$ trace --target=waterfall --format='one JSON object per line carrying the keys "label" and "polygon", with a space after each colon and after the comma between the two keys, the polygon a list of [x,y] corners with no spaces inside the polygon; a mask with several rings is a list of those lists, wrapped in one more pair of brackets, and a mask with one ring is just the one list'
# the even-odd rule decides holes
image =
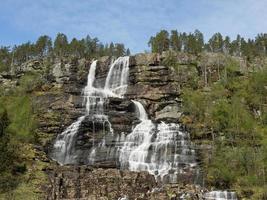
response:
{"label": "waterfall", "polygon": [[90,109],[90,96],[93,90],[93,85],[95,78],[95,73],[97,62],[98,61],[93,61],[90,67],[89,73],[88,75],[87,84],[83,91],[84,95],[85,93],[84,100],[86,103],[86,113],[84,116],[80,117],[76,121],[66,128],[66,130],[57,136],[56,140],[54,144],[52,153],[51,157],[55,160],[62,165],[65,164],[73,164],[75,163],[75,159],[74,138],[79,129],[82,122],[89,113]]}
{"label": "waterfall", "polygon": [[178,175],[183,173],[196,165],[194,150],[190,150],[189,137],[188,133],[179,131],[179,124],[166,124],[162,122],[160,124],[156,124],[148,119],[146,111],[140,102],[134,101],[138,115],[138,116],[141,121],[126,138],[123,146],[121,149],[119,158],[122,169],[128,169],[132,171],[147,171],[155,176],[157,180],[168,182],[177,182]]}
{"label": "waterfall", "polygon": [[[124,56],[126,57],[120,57],[114,61],[111,65],[109,69],[104,88],[98,88],[96,91],[100,96],[101,107],[95,107],[96,113],[98,115],[94,115],[94,117],[101,116],[103,117],[105,123],[108,123],[111,135],[109,134],[106,135],[104,132],[104,136],[100,142],[90,150],[90,152],[88,156],[88,161],[90,164],[94,164],[98,155],[104,153],[102,152],[107,152],[106,158],[107,157],[113,157],[110,155],[116,155],[116,150],[106,146],[106,141],[110,138],[113,133],[113,128],[112,130],[111,124],[108,120],[108,116],[104,115],[103,114],[103,105],[105,101],[108,97],[117,97],[122,98],[126,91],[127,87],[128,78],[129,70],[129,56]],[[94,105],[94,102],[90,102],[90,105]]]}
{"label": "waterfall", "polygon": [[127,87],[128,78],[129,70],[129,56],[124,56],[126,57],[120,57],[116,60],[115,60],[111,66],[106,79],[104,90],[107,91],[110,96],[114,96],[121,97],[125,94]]}
{"label": "waterfall", "polygon": [[[93,86],[95,79],[95,73],[96,69],[97,61],[93,61],[93,62],[90,67],[89,72],[87,79],[87,84],[83,91],[84,97],[85,102],[86,100],[86,111],[88,115],[90,111],[90,103],[91,99],[90,98],[92,93],[95,91]],[[95,104],[96,104],[96,102],[92,103]]]}
{"label": "waterfall", "polygon": [[237,197],[235,192],[221,191],[213,191],[205,194],[205,199],[210,200],[237,200]]}
{"label": "waterfall", "polygon": [[148,117],[146,112],[143,106],[140,102],[133,100],[132,101],[135,105],[137,109],[135,110],[139,113],[137,115],[140,120],[143,121],[148,120]]}
{"label": "waterfall", "polygon": [[[167,182],[177,182],[179,175],[189,172],[192,174],[190,170],[196,166],[194,150],[191,149],[189,134],[180,130],[179,124],[155,123],[150,120],[144,106],[138,101],[132,100],[135,106],[136,114],[140,121],[129,134],[124,137],[124,134],[113,135],[113,130],[108,116],[106,115],[104,106],[109,97],[114,97],[123,98],[127,88],[129,69],[129,56],[121,57],[111,63],[106,79],[104,87],[96,86],[95,80],[97,65],[97,61],[92,62],[90,67],[86,86],[82,92],[84,98],[83,105],[86,110],[85,115],[80,117],[63,132],[57,136],[52,154],[52,158],[62,164],[75,164],[80,162],[79,158],[82,157],[84,163],[89,164],[93,164],[99,161],[104,162],[114,161],[122,169],[127,169],[133,171],[147,171],[155,176],[156,180]],[[92,134],[93,138],[90,142],[87,150],[81,149],[75,149],[77,134],[79,133],[81,124],[89,121],[92,125]],[[98,132],[95,132],[95,126],[98,126]],[[96,136],[98,138],[96,143],[94,137]],[[114,146],[108,145],[110,143],[116,144]]]}
{"label": "waterfall", "polygon": [[82,116],[76,121],[68,127],[67,128],[66,130],[59,135],[58,136],[54,145],[54,152],[53,150],[52,158],[62,165],[65,164],[73,164],[75,161],[75,155],[73,155],[73,145],[74,147],[73,141],[74,137],[78,131],[81,123],[84,120],[85,116]]}
{"label": "waterfall", "polygon": [[149,166],[146,160],[149,152],[149,148],[151,144],[151,140],[153,135],[153,130],[155,127],[151,120],[148,119],[144,108],[141,103],[137,102],[138,101],[133,101],[136,107],[137,113],[138,111],[138,116],[141,121],[133,130],[130,134],[127,135],[122,148],[120,152],[120,156],[119,158],[121,166],[124,169],[128,169],[132,171],[149,171]]}
{"label": "waterfall", "polygon": [[[105,129],[105,124],[108,124],[109,128],[108,132],[113,132],[112,128],[107,116],[104,113],[104,103],[108,97],[113,96],[122,97],[126,91],[127,87],[127,82],[129,70],[129,57],[127,56],[125,57],[120,57],[111,64],[106,81],[104,88],[98,88],[94,87],[95,77],[96,71],[97,61],[93,61],[90,67],[87,79],[87,84],[83,90],[84,99],[83,104],[86,108],[86,112],[84,116],[80,117],[63,132],[57,136],[51,156],[56,161],[61,164],[74,164],[76,161],[76,154],[74,146],[75,142],[74,138],[79,130],[81,124],[87,116],[91,116],[92,120],[102,124],[103,130]],[[103,138],[102,142],[92,149],[89,155],[89,162],[93,162],[94,158],[97,154],[96,147],[105,147],[105,139]]]}

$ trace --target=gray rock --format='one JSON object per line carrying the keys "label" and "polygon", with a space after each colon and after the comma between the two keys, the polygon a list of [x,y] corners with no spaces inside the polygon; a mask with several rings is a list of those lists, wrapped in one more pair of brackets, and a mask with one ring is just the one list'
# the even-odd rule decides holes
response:
{"label": "gray rock", "polygon": [[135,65],[139,66],[146,65],[144,66],[154,65],[158,65],[160,63],[160,59],[159,54],[155,53],[139,53],[141,54],[136,54],[134,57],[135,61]]}
{"label": "gray rock", "polygon": [[160,121],[172,121],[177,122],[181,116],[182,114],[179,107],[178,106],[178,105],[173,104],[175,105],[169,105],[165,107],[161,110],[155,113],[155,120]]}

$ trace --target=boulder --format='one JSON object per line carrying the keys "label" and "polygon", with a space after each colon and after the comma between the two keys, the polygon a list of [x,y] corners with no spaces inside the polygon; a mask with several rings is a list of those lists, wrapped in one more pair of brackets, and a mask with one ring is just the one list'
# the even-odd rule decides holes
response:
{"label": "boulder", "polygon": [[181,110],[180,109],[177,104],[172,104],[165,106],[163,109],[157,112],[155,112],[155,120],[158,121],[162,121],[175,122],[177,123],[182,114]]}

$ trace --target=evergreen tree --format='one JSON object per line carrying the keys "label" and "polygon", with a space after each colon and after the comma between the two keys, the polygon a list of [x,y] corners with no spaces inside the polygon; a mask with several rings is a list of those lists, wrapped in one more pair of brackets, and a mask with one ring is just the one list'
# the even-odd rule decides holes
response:
{"label": "evergreen tree", "polygon": [[55,54],[59,56],[63,56],[67,55],[68,51],[68,40],[66,35],[62,33],[58,33],[56,38],[54,42],[54,50]]}
{"label": "evergreen tree", "polygon": [[225,54],[229,54],[230,53],[231,45],[231,40],[229,36],[226,36],[223,42],[223,51]]}
{"label": "evergreen tree", "polygon": [[131,55],[130,50],[131,49],[127,48],[126,53],[127,56],[130,56]]}
{"label": "evergreen tree", "polygon": [[215,33],[208,42],[208,47],[211,52],[223,52],[223,38],[221,34],[219,33]]}
{"label": "evergreen tree", "polygon": [[157,33],[155,37],[151,37],[149,42],[149,46],[151,46],[152,50],[152,52],[162,53],[164,51],[169,50],[170,45],[169,34],[166,30],[162,30],[158,33]]}
{"label": "evergreen tree", "polygon": [[263,56],[267,54],[267,34],[258,34],[256,38],[255,39],[255,44],[257,53],[259,56]]}
{"label": "evergreen tree", "polygon": [[202,33],[198,30],[195,30],[194,35],[195,43],[194,47],[194,51],[192,52],[197,53],[203,52],[202,51],[204,47],[204,37]]}
{"label": "evergreen tree", "polygon": [[188,38],[187,33],[183,32],[185,33],[182,33],[181,37],[180,35],[181,39],[181,45],[182,43],[181,47],[181,51],[184,52],[186,48],[187,42],[188,39],[186,38]]}
{"label": "evergreen tree", "polygon": [[36,52],[38,56],[45,56],[49,55],[52,49],[52,41],[50,37],[46,35],[42,36],[40,36],[37,41],[35,45]]}
{"label": "evergreen tree", "polygon": [[115,47],[113,42],[111,42],[109,46],[108,53],[109,51],[109,56],[113,56],[115,51]]}
{"label": "evergreen tree", "polygon": [[231,54],[235,56],[241,56],[241,36],[239,35],[238,34],[236,40],[233,41],[231,45]]}
{"label": "evergreen tree", "polygon": [[11,57],[12,53],[10,53],[10,48],[8,47],[0,47],[0,72],[2,71],[6,71],[8,70],[11,63]]}
{"label": "evergreen tree", "polygon": [[29,42],[22,44],[18,46],[14,46],[13,50],[12,54],[13,52],[14,62],[17,64],[21,64],[19,63],[25,62],[34,57],[35,56],[36,56],[35,46]]}
{"label": "evergreen tree", "polygon": [[189,33],[186,38],[185,42],[185,46],[184,48],[185,52],[192,53],[194,53],[195,45],[196,45],[194,35],[191,33]]}
{"label": "evergreen tree", "polygon": [[177,51],[181,51],[182,45],[181,36],[180,38],[179,34],[177,30],[173,30],[171,31],[170,42],[170,46],[172,50]]}
{"label": "evergreen tree", "polygon": [[88,35],[87,35],[84,42],[85,42],[85,47],[86,55],[89,57],[93,57],[97,54],[98,48],[98,42],[99,42],[98,38],[94,37],[96,38],[92,38]]}
{"label": "evergreen tree", "polygon": [[75,56],[80,57],[84,56],[85,49],[84,42],[83,40],[80,41],[75,38],[74,37],[69,45],[69,50],[71,54]]}
{"label": "evergreen tree", "polygon": [[115,45],[115,50],[114,55],[117,57],[125,55],[126,51],[124,45],[125,44],[118,43],[116,44]]}

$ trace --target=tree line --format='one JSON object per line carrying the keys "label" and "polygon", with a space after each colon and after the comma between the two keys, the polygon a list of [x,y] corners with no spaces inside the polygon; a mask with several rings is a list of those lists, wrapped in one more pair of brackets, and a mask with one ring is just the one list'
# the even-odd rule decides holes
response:
{"label": "tree line", "polygon": [[45,35],[39,37],[36,42],[27,42],[20,45],[15,45],[14,47],[10,47],[4,46],[0,47],[0,68],[1,68],[15,64],[19,64],[33,58],[49,57],[53,57],[74,56],[81,58],[83,57],[88,58],[103,56],[107,55],[116,57],[130,54],[130,50],[125,48],[124,44],[120,43],[114,43],[104,44],[96,37],[91,37],[88,35],[84,38],[80,39],[73,38],[69,43],[67,36],[62,33],[58,33],[54,41],[49,36]]}
{"label": "tree line", "polygon": [[148,44],[151,48],[152,52],[162,53],[164,51],[171,50],[185,52],[189,53],[196,54],[200,53],[204,51],[209,52],[218,52],[223,53],[228,55],[239,56],[244,56],[250,59],[256,56],[267,56],[267,34],[265,33],[258,34],[254,39],[246,39],[239,34],[233,41],[229,36],[224,36],[220,33],[216,33],[206,42],[205,42],[203,33],[196,29],[193,33],[178,32],[177,30],[171,30],[170,33],[166,30],[161,30],[160,32],[156,33],[156,35],[151,37]]}

